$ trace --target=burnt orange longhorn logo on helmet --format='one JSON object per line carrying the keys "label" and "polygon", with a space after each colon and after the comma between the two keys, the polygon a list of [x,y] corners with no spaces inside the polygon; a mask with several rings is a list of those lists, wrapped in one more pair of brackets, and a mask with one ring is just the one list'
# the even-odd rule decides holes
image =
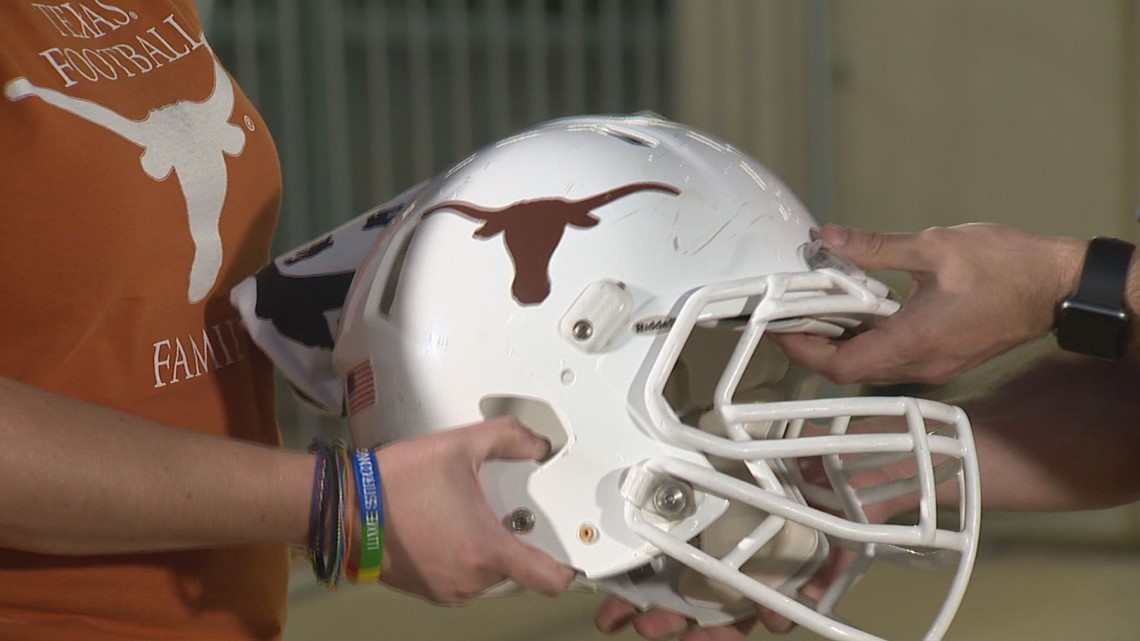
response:
{"label": "burnt orange longhorn logo on helmet", "polygon": [[436,205],[424,213],[425,218],[437,211],[450,210],[484,223],[472,233],[476,238],[491,238],[501,233],[504,244],[515,268],[511,291],[517,302],[526,305],[541,303],[550,293],[549,263],[568,226],[587,228],[596,226],[601,220],[590,212],[595,209],[628,195],[644,191],[657,191],[675,195],[681,192],[676,188],[662,183],[642,182],[630,184],[578,200],[569,200],[562,198],[543,198],[520,201],[499,209],[486,209],[468,202],[450,201]]}

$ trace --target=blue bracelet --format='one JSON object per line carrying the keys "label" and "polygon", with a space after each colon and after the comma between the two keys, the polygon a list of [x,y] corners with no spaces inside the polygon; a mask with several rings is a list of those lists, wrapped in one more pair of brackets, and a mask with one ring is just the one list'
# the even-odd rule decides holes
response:
{"label": "blue bracelet", "polygon": [[355,582],[375,582],[380,576],[383,548],[383,515],[382,496],[379,475],[374,450],[365,448],[354,450],[352,458],[352,464],[356,475],[357,485],[357,496],[360,519],[360,550],[355,564],[350,560],[346,572],[349,578]]}

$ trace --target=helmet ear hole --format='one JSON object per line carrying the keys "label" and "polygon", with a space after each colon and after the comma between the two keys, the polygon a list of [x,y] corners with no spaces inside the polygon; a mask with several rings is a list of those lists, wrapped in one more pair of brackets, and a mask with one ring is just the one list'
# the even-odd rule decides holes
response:
{"label": "helmet ear hole", "polygon": [[552,446],[548,459],[553,457],[565,447],[569,440],[569,432],[549,404],[539,399],[515,396],[485,396],[479,401],[480,412],[488,419],[498,416],[513,416],[524,426],[547,439]]}

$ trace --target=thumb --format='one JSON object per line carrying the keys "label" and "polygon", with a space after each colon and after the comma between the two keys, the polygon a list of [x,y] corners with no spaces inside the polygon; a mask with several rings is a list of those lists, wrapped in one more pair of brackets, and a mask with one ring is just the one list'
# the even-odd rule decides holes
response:
{"label": "thumb", "polygon": [[523,543],[508,534],[503,533],[509,540],[504,556],[506,576],[524,587],[548,596],[556,596],[566,590],[574,578],[576,572],[571,568],[560,563],[544,552]]}
{"label": "thumb", "polygon": [[534,460],[542,460],[550,453],[551,445],[547,440],[522,426],[514,416],[499,416],[471,428],[477,432],[474,442],[475,452],[483,460],[495,459]]}
{"label": "thumb", "polygon": [[881,270],[895,270],[920,271],[925,264],[923,253],[919,250],[920,240],[916,234],[904,233],[879,233],[862,231],[828,223],[820,229],[819,235],[824,247],[833,253],[854,263],[863,269],[872,271]]}

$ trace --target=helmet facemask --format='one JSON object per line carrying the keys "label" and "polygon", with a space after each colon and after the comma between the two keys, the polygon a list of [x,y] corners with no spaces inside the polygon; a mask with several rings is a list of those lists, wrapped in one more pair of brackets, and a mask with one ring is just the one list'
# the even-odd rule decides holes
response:
{"label": "helmet facemask", "polygon": [[[930,401],[907,398],[817,397],[822,380],[787,361],[764,334],[806,328],[835,335],[869,317],[894,311],[881,286],[851,270],[821,269],[704,287],[686,298],[634,392],[650,429],[659,431],[663,439],[706,454],[710,467],[664,458],[647,460],[631,469],[623,483],[628,525],[664,552],[668,560],[612,582],[608,588],[635,602],[642,591],[661,602],[670,591],[677,596],[666,607],[685,611],[702,623],[723,623],[751,612],[752,601],[827,637],[879,639],[836,613],[839,604],[877,560],[890,561],[913,567],[951,566],[947,595],[923,638],[940,638],[950,623],[967,584],[977,546],[980,494],[969,424],[960,409]],[[681,503],[703,495],[705,505],[723,500],[723,513],[704,516],[703,528],[695,535],[692,526],[661,509],[661,496],[675,494]],[[956,513],[938,509],[937,498],[957,503]],[[828,581],[801,591],[817,573],[828,575]]]}

